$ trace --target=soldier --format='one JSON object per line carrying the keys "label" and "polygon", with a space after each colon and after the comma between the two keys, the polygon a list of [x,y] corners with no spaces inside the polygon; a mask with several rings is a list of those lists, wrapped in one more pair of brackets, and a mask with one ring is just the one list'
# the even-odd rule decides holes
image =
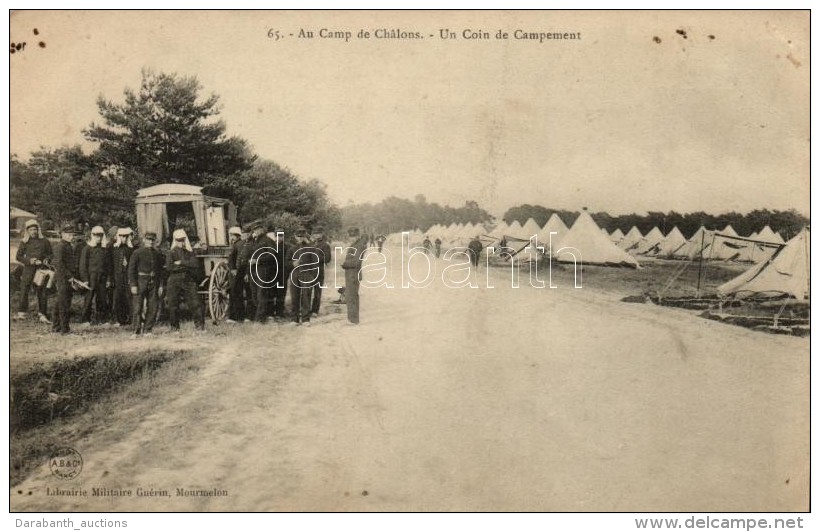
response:
{"label": "soldier", "polygon": [[342,266],[345,272],[345,294],[347,309],[348,319],[351,324],[359,324],[359,295],[360,273],[363,257],[367,247],[367,235],[360,235],[359,228],[351,227],[348,232],[348,236],[352,241],[346,249],[345,259]]}
{"label": "soldier", "polygon": [[477,236],[469,242],[468,247],[468,251],[472,265],[476,268],[478,267],[478,263],[479,257],[483,249],[479,236]]}
{"label": "soldier", "polygon": [[168,273],[167,290],[169,319],[172,330],[180,330],[178,311],[180,294],[184,297],[186,306],[194,318],[196,329],[204,331],[204,308],[200,297],[197,292],[197,274],[199,267],[197,260],[185,231],[181,229],[176,229],[173,234],[173,241],[166,263],[166,269]]}
{"label": "soldier", "polygon": [[[16,260],[24,265],[21,280],[21,298],[18,308],[17,319],[26,319],[29,308],[29,293],[37,270],[47,266],[52,257],[52,248],[50,242],[42,236],[39,225],[36,220],[28,220],[25,225],[25,233],[16,254]],[[41,322],[50,324],[47,315],[47,291],[46,282],[39,285],[34,285],[38,303],[38,317]]]}
{"label": "soldier", "polygon": [[111,281],[108,277],[111,268],[110,263],[110,252],[105,232],[101,226],[95,226],[91,232],[91,238],[81,251],[79,271],[80,279],[89,285],[90,289],[86,292],[81,320],[85,324],[90,325],[92,310],[92,306],[96,301],[96,322],[100,323],[106,321],[107,305],[106,289],[111,286]]}
{"label": "soldier", "polygon": [[74,250],[71,244],[75,235],[74,225],[65,225],[62,230],[60,242],[55,245],[53,260],[53,264],[55,268],[55,284],[57,292],[57,297],[52,318],[52,332],[66,334],[70,332],[69,323],[73,292],[72,285],[75,281],[77,275],[76,270],[76,261],[74,255]]}
{"label": "soldier", "polygon": [[424,251],[425,255],[429,255],[431,250],[432,244],[428,236],[425,235],[423,242]]}
{"label": "soldier", "polygon": [[313,284],[309,291],[312,300],[311,309],[311,313],[318,316],[321,304],[322,285],[324,284],[325,270],[325,266],[330,263],[332,252],[330,246],[325,239],[324,228],[320,226],[314,229],[312,237],[314,247],[320,252],[318,269],[319,267],[317,282]]}
{"label": "soldier", "polygon": [[110,276],[113,286],[113,292],[111,312],[111,322],[116,326],[128,325],[132,308],[127,272],[129,262],[134,251],[132,237],[133,233],[131,229],[126,227],[118,229],[116,241],[113,245],[111,255],[111,272]]}
{"label": "soldier", "polygon": [[274,245],[277,268],[276,269],[274,278],[275,282],[271,292],[272,296],[273,315],[276,320],[281,320],[285,318],[285,301],[287,293],[290,275],[292,269],[293,251],[293,247],[285,241],[285,235],[283,229],[277,229],[273,232],[276,234],[277,240]]}
{"label": "soldier", "polygon": [[435,248],[435,257],[438,258],[440,257],[441,249],[442,242],[440,238],[437,237],[434,242]]}
{"label": "soldier", "polygon": [[[142,247],[134,252],[128,265],[128,278],[132,300],[132,323],[134,327],[134,336],[142,334],[146,336],[152,335],[152,329],[156,321],[158,300],[163,294],[162,278],[164,257],[155,247],[157,235],[153,232],[146,232],[143,239]],[[145,318],[143,324],[143,308],[145,312]]]}
{"label": "soldier", "polygon": [[319,273],[319,264],[323,264],[323,253],[311,241],[305,230],[298,230],[296,234],[297,246],[293,254],[293,268],[291,276],[292,287],[291,300],[294,321],[299,324],[309,324],[312,306],[311,295],[312,287],[318,283]]}
{"label": "soldier", "polygon": [[379,234],[377,238],[376,237],[376,242],[378,246],[378,250],[380,254],[381,253],[383,248],[383,246],[386,240],[386,238],[384,234]]}
{"label": "soldier", "polygon": [[228,266],[232,274],[232,282],[229,301],[229,309],[227,323],[232,324],[247,318],[246,303],[248,297],[247,288],[249,253],[250,248],[247,244],[249,234],[238,227],[228,229],[231,249],[228,259]]}
{"label": "soldier", "polygon": [[274,269],[283,269],[283,263],[276,264],[273,253],[275,244],[265,233],[265,228],[262,222],[256,222],[251,225],[251,238],[248,244],[249,257],[248,274],[255,311],[254,320],[260,323],[265,323],[267,316],[267,308],[271,291],[270,284],[274,275]]}

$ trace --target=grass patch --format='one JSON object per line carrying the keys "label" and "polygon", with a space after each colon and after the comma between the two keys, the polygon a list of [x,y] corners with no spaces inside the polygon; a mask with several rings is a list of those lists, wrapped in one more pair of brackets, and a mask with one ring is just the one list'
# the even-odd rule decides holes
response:
{"label": "grass patch", "polygon": [[111,434],[116,438],[134,429],[142,418],[155,407],[167,385],[177,384],[198,368],[197,358],[182,350],[166,350],[150,349],[143,352],[109,354],[63,360],[34,366],[11,376],[10,435],[10,485],[16,485],[58,448],[71,444],[84,436],[110,427],[112,419],[117,421],[117,434]]}

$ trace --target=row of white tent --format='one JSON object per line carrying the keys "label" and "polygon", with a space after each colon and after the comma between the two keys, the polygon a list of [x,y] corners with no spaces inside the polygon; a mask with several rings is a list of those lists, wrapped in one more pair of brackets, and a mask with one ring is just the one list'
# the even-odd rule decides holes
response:
{"label": "row of white tent", "polygon": [[643,236],[635,226],[625,235],[616,229],[610,236],[611,241],[627,252],[637,255],[654,256],[664,258],[693,259],[701,257],[705,259],[759,263],[768,259],[785,241],[767,225],[760,231],[741,239],[731,225],[727,225],[724,229],[717,231],[708,230],[701,226],[692,237],[687,240],[676,226],[666,236],[656,227]]}
{"label": "row of white tent", "polygon": [[[498,248],[505,246],[513,251],[520,261],[533,260],[533,248],[527,249],[537,237],[538,245],[552,250],[553,256],[560,262],[571,262],[640,267],[632,254],[687,259],[703,258],[743,260],[757,263],[748,270],[717,288],[722,296],[746,297],[757,294],[789,295],[802,300],[808,299],[810,287],[810,233],[807,227],[787,243],[767,225],[759,232],[739,240],[731,224],[720,231],[711,231],[702,227],[688,240],[675,226],[666,236],[656,227],[643,236],[635,227],[625,235],[618,230],[610,234],[596,224],[588,212],[582,211],[570,229],[555,213],[542,228],[531,219],[523,225],[514,222],[508,225],[503,222],[488,233],[482,233],[483,225],[435,227],[423,233],[417,229],[410,234],[410,241],[419,244],[423,238],[440,239],[445,247],[456,245],[466,245],[465,241],[479,236],[484,244]],[[401,236],[398,232],[389,238],[401,243]]]}

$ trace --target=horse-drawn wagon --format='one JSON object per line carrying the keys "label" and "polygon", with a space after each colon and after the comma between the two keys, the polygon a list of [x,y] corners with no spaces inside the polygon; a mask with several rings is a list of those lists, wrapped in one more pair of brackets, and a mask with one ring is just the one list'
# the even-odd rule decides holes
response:
{"label": "horse-drawn wagon", "polygon": [[228,238],[228,228],[236,224],[236,207],[228,200],[204,195],[201,187],[179,184],[161,184],[138,190],[136,201],[137,226],[140,235],[155,231],[160,243],[170,242],[173,231],[179,228],[185,228],[193,245],[193,250],[201,262],[200,280],[197,292],[202,295],[212,319],[219,322],[227,316],[232,275],[226,262],[231,250]]}

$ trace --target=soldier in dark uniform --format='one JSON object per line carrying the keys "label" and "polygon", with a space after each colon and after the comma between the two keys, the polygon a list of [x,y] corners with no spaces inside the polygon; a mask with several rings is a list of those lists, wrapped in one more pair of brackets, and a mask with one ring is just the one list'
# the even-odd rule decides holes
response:
{"label": "soldier in dark uniform", "polygon": [[319,265],[322,261],[322,252],[312,243],[305,230],[299,230],[296,234],[296,245],[293,255],[293,269],[290,277],[292,283],[291,302],[294,321],[300,324],[309,323],[310,319],[312,303],[311,298],[311,288],[318,283],[319,271]]}
{"label": "soldier in dark uniform", "polygon": [[425,255],[431,254],[430,253],[432,247],[432,243],[427,235],[424,239],[423,242],[423,246]]}
{"label": "soldier in dark uniform", "polygon": [[276,264],[273,253],[275,244],[266,234],[265,228],[262,222],[256,222],[251,225],[251,238],[248,243],[249,259],[248,272],[255,311],[254,320],[263,324],[267,318],[267,308],[272,290],[271,286],[274,275],[274,270],[285,268],[283,263]]}
{"label": "soldier in dark uniform", "polygon": [[111,314],[111,322],[118,326],[129,324],[132,304],[127,272],[128,264],[134,251],[132,237],[132,230],[128,228],[119,228],[117,234],[117,240],[112,247],[111,258],[111,273],[110,278],[113,285],[113,292]]}
{"label": "soldier in dark uniform", "polygon": [[232,282],[229,301],[229,309],[227,323],[232,324],[245,319],[250,315],[247,311],[247,302],[250,297],[248,286],[248,268],[250,247],[248,243],[248,233],[243,231],[238,227],[231,227],[229,233],[231,250],[228,259],[228,266],[232,274]]}
{"label": "soldier in dark uniform", "polygon": [[55,269],[55,276],[54,280],[57,292],[57,300],[55,304],[52,319],[52,332],[66,334],[70,332],[69,323],[73,292],[72,284],[77,277],[76,266],[76,260],[74,256],[74,250],[71,244],[74,238],[75,230],[73,225],[66,225],[62,230],[60,242],[54,246],[53,265]]}
{"label": "soldier in dark uniform", "polygon": [[[133,253],[128,265],[128,278],[132,300],[132,323],[134,327],[134,335],[151,335],[156,320],[158,299],[162,297],[163,292],[162,279],[165,258],[155,247],[157,235],[153,232],[147,232],[143,239],[143,246]],[[143,323],[143,308],[145,312],[145,318]]]}
{"label": "soldier in dark uniform", "polygon": [[290,274],[292,270],[293,252],[293,247],[286,242],[284,232],[281,228],[274,231],[278,240],[274,245],[275,250],[274,253],[278,267],[275,272],[275,284],[271,290],[273,310],[273,315],[275,319],[284,319],[285,315],[285,301],[290,281]]}
{"label": "soldier in dark uniform", "polygon": [[483,246],[477,235],[474,239],[469,242],[468,247],[468,251],[472,265],[477,268],[478,264],[479,257],[483,249]]}
{"label": "soldier in dark uniform", "polygon": [[33,285],[38,300],[39,321],[46,323],[51,323],[47,317],[47,290],[45,282],[38,286],[32,283],[37,270],[47,266],[52,257],[52,247],[50,242],[42,236],[39,225],[36,220],[28,220],[25,225],[25,233],[16,254],[16,260],[24,265],[21,278],[21,297],[18,309],[17,319],[26,319],[29,308],[29,291]]}
{"label": "soldier in dark uniform", "polygon": [[92,310],[92,306],[96,301],[96,321],[101,324],[107,320],[107,299],[106,290],[112,282],[108,277],[111,268],[110,261],[110,252],[104,229],[100,226],[95,226],[91,232],[91,240],[82,248],[80,260],[79,274],[81,280],[89,285],[90,289],[86,293],[81,321],[90,325]]}
{"label": "soldier in dark uniform", "polygon": [[173,234],[173,241],[166,263],[166,269],[168,273],[167,290],[167,302],[170,325],[173,330],[180,330],[179,313],[180,296],[184,297],[186,306],[194,318],[196,330],[204,330],[204,308],[200,297],[197,293],[197,273],[199,269],[199,265],[185,231],[181,229],[176,229]]}
{"label": "soldier in dark uniform", "polygon": [[318,250],[320,254],[318,267],[319,269],[317,282],[309,289],[312,301],[311,308],[311,314],[318,315],[321,304],[322,287],[325,277],[325,268],[332,258],[332,252],[330,246],[325,239],[324,228],[320,226],[314,229],[312,237],[314,247]]}
{"label": "soldier in dark uniform", "polygon": [[440,238],[437,237],[434,242],[435,248],[435,257],[438,258],[440,257],[441,249],[442,242]]}
{"label": "soldier in dark uniform", "polygon": [[376,242],[378,246],[378,250],[380,254],[382,250],[384,243],[386,240],[385,234],[381,234],[376,238]]}
{"label": "soldier in dark uniform", "polygon": [[363,256],[367,248],[367,235],[360,235],[359,229],[354,227],[349,229],[348,236],[352,240],[346,249],[345,259],[342,266],[345,272],[345,294],[347,309],[348,319],[351,324],[359,324],[359,295],[360,275],[362,264]]}

